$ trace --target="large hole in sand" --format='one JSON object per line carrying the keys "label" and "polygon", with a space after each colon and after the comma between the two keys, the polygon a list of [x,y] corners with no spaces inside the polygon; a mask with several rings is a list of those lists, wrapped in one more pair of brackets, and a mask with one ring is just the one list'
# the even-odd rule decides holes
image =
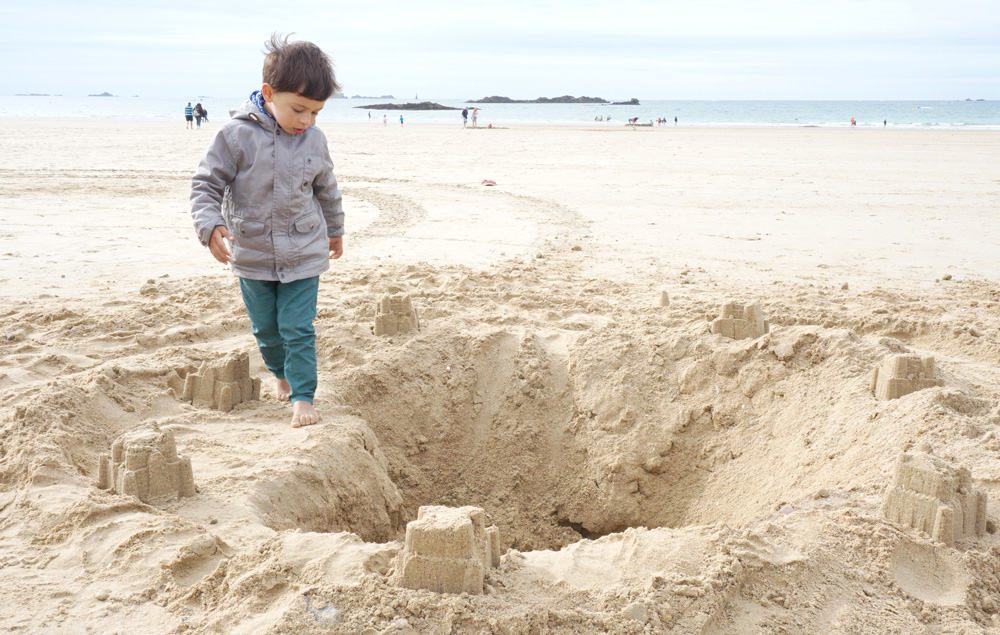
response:
{"label": "large hole in sand", "polygon": [[[391,478],[402,494],[406,518],[414,518],[419,505],[482,506],[500,527],[505,545],[520,549],[555,548],[584,537],[589,539],[635,526],[657,527],[717,522],[739,523],[812,491],[825,480],[796,474],[781,464],[782,447],[772,457],[761,447],[747,457],[743,450],[778,432],[781,424],[765,424],[764,412],[805,399],[772,390],[791,370],[762,345],[710,336],[697,324],[684,331],[628,329],[571,316],[564,319],[560,329],[525,331],[497,328],[445,337],[386,340],[382,353],[339,376],[338,396],[371,426],[386,457]],[[812,345],[818,337],[813,332],[795,342],[800,349]]]}

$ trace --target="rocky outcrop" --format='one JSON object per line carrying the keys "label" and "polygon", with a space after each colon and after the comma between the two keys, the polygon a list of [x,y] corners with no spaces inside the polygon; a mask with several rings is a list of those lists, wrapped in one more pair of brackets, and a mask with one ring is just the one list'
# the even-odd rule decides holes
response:
{"label": "rocky outcrop", "polygon": [[390,103],[356,106],[353,108],[376,110],[421,110],[425,111],[430,110],[461,110],[461,108],[445,106],[434,102],[424,101],[424,102],[397,104]]}

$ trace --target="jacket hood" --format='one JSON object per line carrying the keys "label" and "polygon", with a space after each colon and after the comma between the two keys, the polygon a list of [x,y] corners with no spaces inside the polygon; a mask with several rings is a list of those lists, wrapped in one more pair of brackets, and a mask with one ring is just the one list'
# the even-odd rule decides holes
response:
{"label": "jacket hood", "polygon": [[260,111],[253,101],[247,99],[235,109],[229,111],[231,118],[253,121],[268,131],[273,131],[277,125],[275,120]]}

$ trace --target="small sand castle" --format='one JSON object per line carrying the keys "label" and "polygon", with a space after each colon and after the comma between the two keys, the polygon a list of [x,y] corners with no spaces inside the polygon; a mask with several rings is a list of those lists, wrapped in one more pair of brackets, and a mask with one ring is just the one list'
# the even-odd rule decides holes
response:
{"label": "small sand castle", "polygon": [[485,527],[485,512],[481,508],[469,506],[454,508],[439,506],[421,506],[418,511],[418,519],[407,524],[404,549],[400,554],[395,576],[396,585],[414,589],[425,589],[437,592],[483,594],[485,570],[500,564],[499,530],[495,526]]}
{"label": "small sand castle", "polygon": [[419,323],[416,311],[413,307],[409,295],[402,293],[397,294],[386,294],[379,301],[376,311],[375,323],[373,331],[376,336],[401,334],[411,332],[419,329]]}
{"label": "small sand castle", "polygon": [[720,316],[711,323],[711,332],[735,339],[756,338],[768,333],[769,329],[768,321],[764,318],[758,303],[749,304],[744,306],[737,302],[728,302],[722,308]]}
{"label": "small sand castle", "polygon": [[143,428],[126,433],[114,441],[110,455],[102,454],[99,459],[98,486],[102,489],[109,489],[114,493],[134,496],[147,503],[162,497],[172,497],[191,496],[195,493],[191,463],[189,458],[178,456],[173,432],[160,430],[155,424],[150,427]]}
{"label": "small sand castle", "polygon": [[877,399],[894,399],[909,393],[930,387],[943,385],[943,380],[936,378],[934,358],[929,356],[923,357],[916,355],[901,354],[888,357],[874,370],[871,381],[871,390]]}
{"label": "small sand castle", "polygon": [[182,381],[179,375],[172,377],[169,382],[181,400],[190,402],[197,407],[205,407],[228,411],[239,403],[259,399],[261,382],[259,378],[251,378],[249,371],[249,356],[246,352],[230,354],[220,361],[215,363],[203,362],[197,372],[188,374]]}
{"label": "small sand castle", "polygon": [[966,536],[981,536],[985,533],[987,497],[984,492],[972,489],[970,471],[964,468],[956,468],[944,460],[929,453],[916,452],[902,454],[898,460],[894,482],[888,491],[883,506],[884,515],[890,520],[926,532],[934,539],[950,545]]}

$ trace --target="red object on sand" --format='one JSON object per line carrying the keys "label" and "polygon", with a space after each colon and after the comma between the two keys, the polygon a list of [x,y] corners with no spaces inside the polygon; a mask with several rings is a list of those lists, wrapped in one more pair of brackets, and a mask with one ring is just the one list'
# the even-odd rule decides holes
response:
{"label": "red object on sand", "polygon": [[486,179],[482,180],[482,185],[487,186],[495,186],[496,182],[492,180]]}

